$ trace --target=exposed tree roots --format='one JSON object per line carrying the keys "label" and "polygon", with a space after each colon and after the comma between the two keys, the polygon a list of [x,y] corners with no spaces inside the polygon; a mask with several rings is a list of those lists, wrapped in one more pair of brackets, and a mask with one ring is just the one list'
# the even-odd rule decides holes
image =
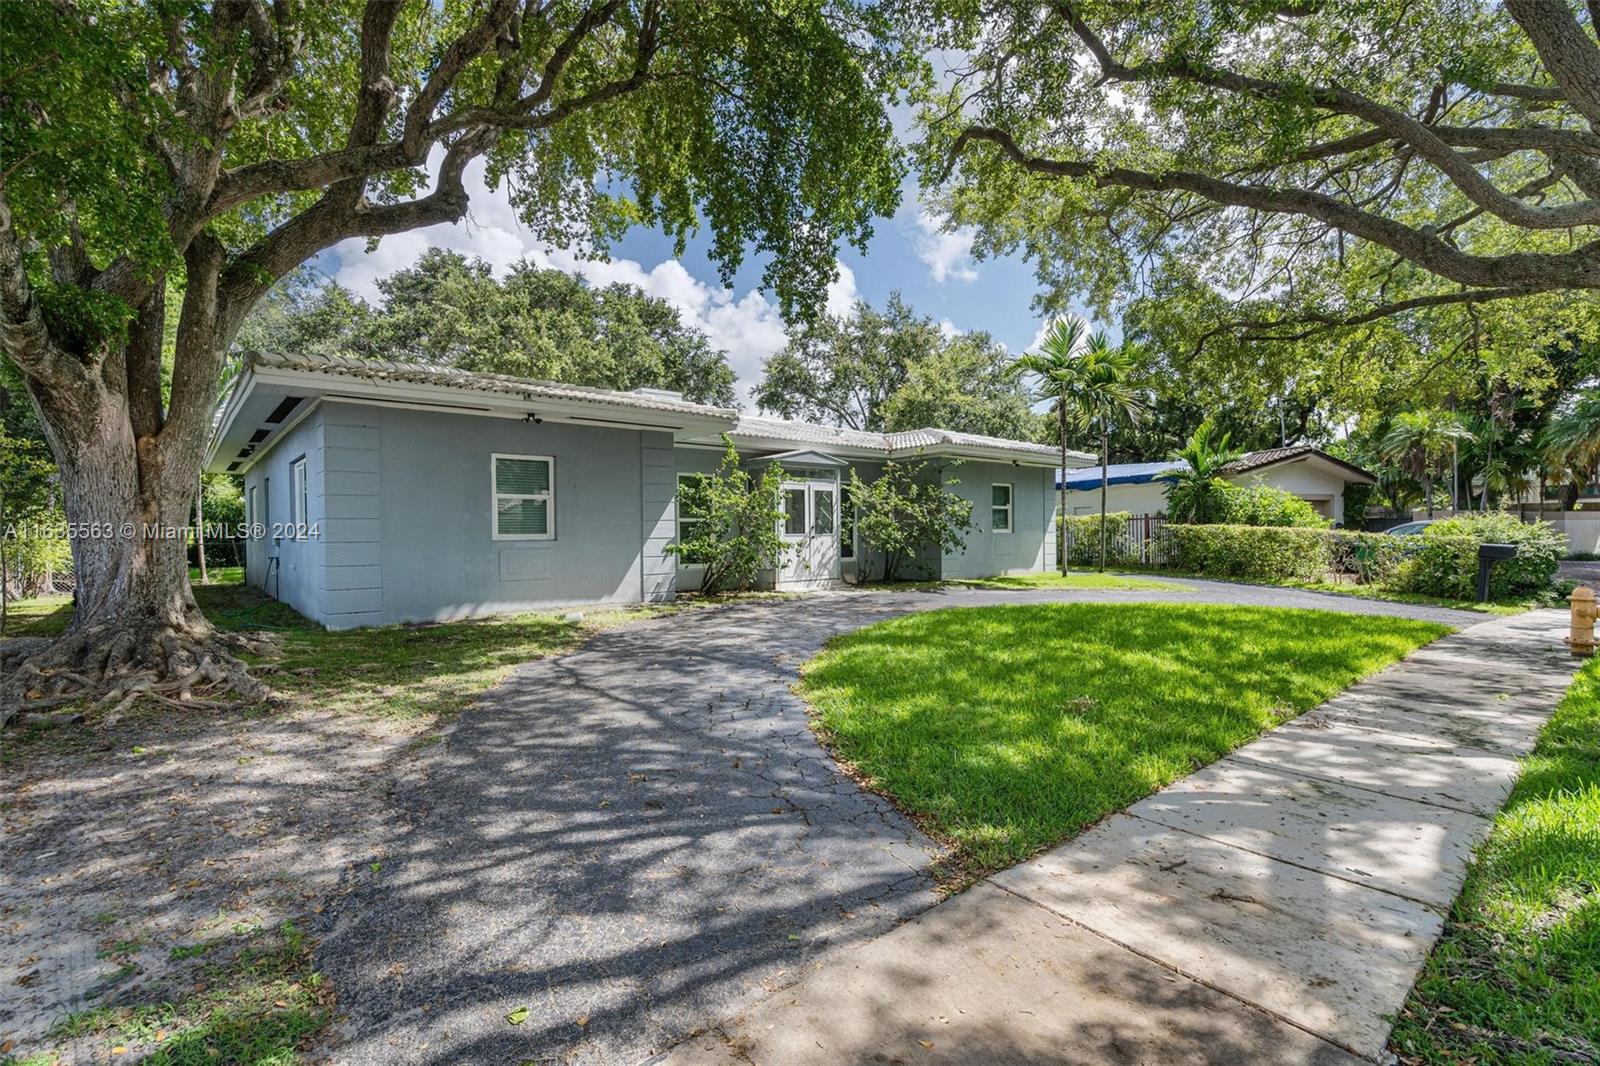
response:
{"label": "exposed tree roots", "polygon": [[34,716],[65,705],[89,701],[95,709],[110,708],[110,717],[118,717],[141,698],[180,708],[213,709],[271,700],[273,693],[234,653],[240,651],[267,656],[280,654],[275,636],[265,633],[243,634],[151,624],[142,628],[104,624],[70,630],[56,639],[21,639],[0,643],[0,727],[19,715]]}

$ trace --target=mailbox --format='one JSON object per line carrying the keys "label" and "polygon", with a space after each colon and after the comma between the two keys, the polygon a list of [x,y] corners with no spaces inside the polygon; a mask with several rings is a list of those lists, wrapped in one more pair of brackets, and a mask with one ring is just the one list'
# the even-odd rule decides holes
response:
{"label": "mailbox", "polygon": [[1479,563],[1477,597],[1479,602],[1486,602],[1489,597],[1489,585],[1492,568],[1497,563],[1516,557],[1518,550],[1514,544],[1483,543],[1478,548],[1478,559]]}

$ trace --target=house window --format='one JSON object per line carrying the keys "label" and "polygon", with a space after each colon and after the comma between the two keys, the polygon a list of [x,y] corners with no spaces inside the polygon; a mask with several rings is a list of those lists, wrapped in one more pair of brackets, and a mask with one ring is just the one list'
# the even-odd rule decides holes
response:
{"label": "house window", "polygon": [[832,535],[835,531],[835,494],[832,489],[814,489],[812,502],[813,510],[812,533],[820,535]]}
{"label": "house window", "polygon": [[[701,532],[700,525],[710,516],[709,479],[704,473],[678,474],[677,485],[677,538],[680,544]],[[692,553],[687,553],[680,557],[684,563],[702,563],[706,560]]]}
{"label": "house window", "polygon": [[783,489],[784,535],[801,536],[806,533],[806,490],[803,486]]}
{"label": "house window", "polygon": [[294,535],[298,538],[303,538],[307,535],[308,521],[307,475],[306,458],[302,455],[291,464],[291,481],[292,489],[291,506]]}
{"label": "house window", "polygon": [[554,539],[554,521],[553,458],[546,456],[532,456],[493,454],[492,458],[493,538],[499,540],[533,540]]}
{"label": "house window", "polygon": [[991,485],[991,530],[997,533],[1010,533],[1013,529],[1013,488],[1011,484],[1000,483]]}

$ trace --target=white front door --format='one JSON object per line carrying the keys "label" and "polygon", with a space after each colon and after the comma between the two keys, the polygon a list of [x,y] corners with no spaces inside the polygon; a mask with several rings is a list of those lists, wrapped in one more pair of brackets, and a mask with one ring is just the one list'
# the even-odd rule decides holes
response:
{"label": "white front door", "polygon": [[839,548],[838,491],[835,481],[784,481],[781,490],[782,516],[780,532],[788,548],[778,574],[778,588],[834,583],[841,579],[841,566]]}

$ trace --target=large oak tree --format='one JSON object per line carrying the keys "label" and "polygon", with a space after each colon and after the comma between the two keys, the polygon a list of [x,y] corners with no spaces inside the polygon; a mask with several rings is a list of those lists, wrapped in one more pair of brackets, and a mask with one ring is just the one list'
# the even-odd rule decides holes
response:
{"label": "large oak tree", "polygon": [[1288,4],[1280,0],[987,0],[939,7],[938,42],[958,58],[945,84],[925,101],[923,170],[941,189],[952,220],[979,226],[979,251],[1024,251],[1036,257],[1047,308],[1087,293],[1102,306],[1158,284],[1220,296],[1207,327],[1272,339],[1301,337],[1310,328],[1373,322],[1403,312],[1558,293],[1563,315],[1577,292],[1592,318],[1600,270],[1600,4],[1575,0],[1315,0]]}
{"label": "large oak tree", "polygon": [[[631,224],[656,224],[681,239],[704,220],[716,259],[730,272],[749,251],[767,255],[766,279],[791,313],[821,300],[841,239],[865,243],[872,215],[893,211],[901,181],[885,106],[909,71],[876,6],[847,0],[695,0],[415,0],[217,0],[58,0],[9,3],[0,24],[0,341],[23,376],[57,461],[70,524],[112,534],[74,541],[78,607],[68,633],[12,670],[0,687],[0,722],[16,711],[107,690],[119,700],[141,690],[180,700],[209,687],[263,694],[194,605],[181,540],[144,536],[145,529],[185,525],[226,354],[248,311],[279,278],[340,240],[382,237],[467,216],[468,166],[483,165],[489,184],[506,187],[531,233],[556,245],[596,248]],[[176,317],[175,354],[164,374],[161,340],[169,314]]]}

